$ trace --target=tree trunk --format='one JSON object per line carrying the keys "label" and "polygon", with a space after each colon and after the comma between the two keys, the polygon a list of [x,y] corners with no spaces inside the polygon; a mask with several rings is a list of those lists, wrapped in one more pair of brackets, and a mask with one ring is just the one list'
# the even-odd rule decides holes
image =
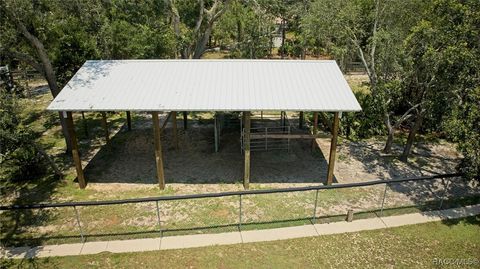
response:
{"label": "tree trunk", "polygon": [[383,152],[388,154],[389,153],[391,152],[392,144],[393,146],[394,132],[395,130],[391,124],[389,115],[387,114],[389,113],[385,113],[385,122],[388,132],[388,134],[385,146],[383,150]]}
{"label": "tree trunk", "polygon": [[53,160],[46,152],[43,148],[34,142],[32,144],[35,148],[46,161],[47,161],[51,168],[58,177],[62,177],[62,174],[58,167]]}
{"label": "tree trunk", "polygon": [[384,153],[391,153],[391,149],[393,144],[394,136],[394,130],[393,128],[389,128],[388,130],[388,134],[385,146],[383,150]]}
{"label": "tree trunk", "polygon": [[[384,118],[386,127],[388,131],[388,134],[386,143],[385,147],[383,151],[385,153],[390,153],[393,142],[395,130],[397,130],[403,122],[411,117],[411,112],[416,109],[420,106],[420,103],[413,106],[404,113],[397,121],[393,126],[391,123],[390,118],[390,114],[386,111],[384,111]],[[387,103],[389,102],[388,100]]]}
{"label": "tree trunk", "polygon": [[403,152],[400,158],[402,161],[406,162],[410,153],[417,133],[420,129],[422,125],[423,121],[423,117],[422,112],[417,113],[417,117],[413,127],[411,129]]}
{"label": "tree trunk", "polygon": [[[44,74],[50,89],[53,97],[56,97],[60,91],[56,82],[56,78],[54,73],[53,68],[46,52],[42,44],[37,40],[39,44],[34,45],[37,50],[40,59],[44,70]],[[66,145],[66,149],[67,153],[70,153],[72,149],[71,140],[68,133],[67,129],[66,120],[63,116],[63,112],[58,112],[63,135],[64,135]]]}
{"label": "tree trunk", "polygon": [[284,59],[285,55],[285,21],[286,20],[282,19],[281,24],[281,55],[281,59]]}
{"label": "tree trunk", "polygon": [[[30,33],[23,23],[12,15],[16,25],[18,29],[24,37],[28,40],[30,44],[36,51],[41,62],[42,68],[43,73],[48,84],[53,97],[56,97],[60,91],[56,82],[55,74],[47,53],[41,41],[35,36]],[[67,130],[66,119],[63,117],[62,112],[59,112],[60,121],[67,148],[67,152],[71,152],[72,147],[70,138],[69,134]]]}
{"label": "tree trunk", "polygon": [[200,58],[203,54],[205,51],[208,40],[212,31],[213,25],[208,25],[207,29],[205,31],[201,37],[200,36],[196,44],[194,53],[192,58],[195,59],[200,59]]}
{"label": "tree trunk", "polygon": [[237,20],[237,44],[238,44],[242,41],[243,35],[243,33],[242,24],[240,20]]}

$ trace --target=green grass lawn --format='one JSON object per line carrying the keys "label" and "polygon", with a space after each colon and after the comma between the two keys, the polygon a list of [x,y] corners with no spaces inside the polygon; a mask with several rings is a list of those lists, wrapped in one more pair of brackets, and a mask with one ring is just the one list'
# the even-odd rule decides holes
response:
{"label": "green grass lawn", "polygon": [[3,267],[8,268],[165,268],[333,268],[435,268],[434,259],[467,259],[478,262],[470,268],[480,267],[480,216],[463,219],[371,231],[269,242],[242,244],[188,249],[117,254],[105,253],[94,255],[49,258],[26,260],[3,260]]}

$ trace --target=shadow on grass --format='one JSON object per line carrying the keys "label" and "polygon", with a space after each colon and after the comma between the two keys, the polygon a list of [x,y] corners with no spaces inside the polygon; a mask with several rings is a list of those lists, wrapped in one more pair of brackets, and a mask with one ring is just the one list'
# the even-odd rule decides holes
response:
{"label": "shadow on grass", "polygon": [[471,225],[479,226],[480,228],[480,215],[476,215],[478,216],[472,216],[461,219],[450,219],[442,220],[442,224],[448,225],[449,226],[453,226],[463,222],[464,223]]}
{"label": "shadow on grass", "polygon": [[[55,214],[46,210],[38,210],[8,211],[9,210],[0,212],[1,224],[1,244],[20,245],[27,241],[31,244],[37,245],[41,245],[44,241],[48,241],[48,237],[44,236],[28,238],[29,234],[25,230],[31,227],[47,225],[55,218]],[[31,178],[27,180],[14,182],[10,181],[2,181],[2,196],[4,195],[12,198],[8,200],[8,205],[45,203],[50,201],[52,196],[60,185],[68,183],[58,178],[52,171],[48,170],[45,174],[36,178]],[[33,113],[25,121],[31,123],[39,119],[39,117],[47,116],[48,118],[44,124],[47,131],[52,129],[55,125],[59,126],[58,113],[48,113],[44,111],[37,113]],[[62,152],[52,157],[60,169],[64,171],[72,165],[72,160],[71,155]],[[59,139],[63,139],[62,130],[58,128],[48,134],[49,138],[43,143],[44,149],[50,149],[56,146]],[[87,150],[92,148],[91,142],[84,142],[85,136],[79,135],[81,149]],[[120,118],[115,118],[110,122],[111,126],[119,126],[124,119]],[[98,130],[91,133],[90,137],[97,138],[103,133],[103,130]],[[87,118],[91,125],[99,123],[100,119],[96,119]],[[41,137],[43,133],[39,131],[34,133],[36,139]],[[77,124],[77,133],[81,132],[81,125]],[[48,167],[47,163],[43,163],[44,167]]]}

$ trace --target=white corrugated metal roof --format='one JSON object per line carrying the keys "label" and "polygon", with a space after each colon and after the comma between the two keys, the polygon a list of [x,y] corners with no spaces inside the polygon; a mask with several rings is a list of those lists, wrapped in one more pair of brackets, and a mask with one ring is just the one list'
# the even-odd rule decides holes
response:
{"label": "white corrugated metal roof", "polygon": [[86,62],[50,104],[47,110],[64,111],[266,111],[270,110],[297,111],[359,111],[361,108],[335,61],[258,60],[96,60]]}

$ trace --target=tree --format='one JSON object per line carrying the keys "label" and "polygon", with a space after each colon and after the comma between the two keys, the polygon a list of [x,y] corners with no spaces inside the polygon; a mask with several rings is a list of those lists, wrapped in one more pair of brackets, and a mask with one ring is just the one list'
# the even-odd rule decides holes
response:
{"label": "tree", "polygon": [[[461,2],[450,0],[437,0],[430,8],[428,17],[421,21],[413,29],[405,44],[408,57],[407,66],[407,73],[404,81],[409,99],[418,104],[415,120],[410,130],[409,136],[401,158],[406,160],[411,151],[415,136],[422,127],[425,120],[430,120],[440,126],[439,122],[443,122],[447,119],[451,123],[445,126],[457,126],[462,129],[473,124],[477,119],[469,113],[477,104],[477,88],[480,82],[480,72],[478,68],[480,61],[479,23],[480,5],[479,1],[465,1]],[[464,145],[459,148],[467,155],[466,159],[470,159],[469,163],[475,163],[476,156],[469,151],[469,147]],[[468,132],[457,132],[447,128],[447,134],[456,133],[452,138],[458,141],[460,137],[467,138]],[[461,120],[454,119],[462,114],[467,117]]]}
{"label": "tree", "polygon": [[218,42],[225,47],[228,46],[230,49],[230,57],[235,58],[263,58],[270,54],[271,42],[274,32],[274,18],[265,11],[261,6],[254,3],[236,0],[232,2],[229,8],[220,19],[213,35],[215,42]]}
{"label": "tree", "polygon": [[[14,1],[2,1],[0,4],[0,10],[2,14],[1,21],[6,31],[9,31],[8,37],[14,36],[17,38],[10,40],[6,40],[2,39],[0,46],[0,53],[4,56],[25,62],[30,65],[43,75],[46,79],[53,97],[56,97],[60,91],[57,82],[54,70],[51,61],[44,44],[37,35],[38,29],[38,25],[41,21],[36,15],[43,12],[48,12],[49,8],[47,4],[42,2]],[[66,142],[68,152],[71,151],[72,147],[67,129],[66,121],[59,111],[59,116],[62,129]],[[27,46],[22,46],[14,42],[25,42]],[[17,30],[12,34],[12,29]],[[19,40],[19,35],[24,39]]]}
{"label": "tree", "polygon": [[122,1],[112,1],[102,3],[101,11],[103,19],[99,22],[100,26],[97,33],[91,33],[98,37],[97,45],[100,49],[100,53],[103,58],[114,59],[132,59],[171,58],[175,57],[175,36],[166,19],[169,14],[167,10],[167,4],[162,1],[149,0],[140,2]]}
{"label": "tree", "polygon": [[287,26],[289,29],[291,24],[297,16],[299,16],[300,12],[304,6],[304,4],[302,1],[288,0],[259,0],[258,2],[259,6],[267,12],[267,13],[272,15],[274,19],[276,18],[280,19],[281,42],[280,53],[282,59],[287,55],[286,47],[286,34]]}
{"label": "tree", "polygon": [[449,135],[447,136],[456,143],[458,148],[463,155],[463,159],[458,168],[464,174],[466,178],[480,180],[480,87],[477,87],[466,93],[468,94],[461,99],[463,99],[461,103],[454,107],[452,113],[445,123],[443,127]]}
{"label": "tree", "polygon": [[[339,63],[341,67],[345,68],[347,62],[357,59],[361,62],[369,78],[371,96],[365,98],[364,109],[371,114],[360,113],[358,123],[371,125],[370,120],[375,121],[373,125],[377,125],[383,122],[388,133],[387,140],[384,150],[387,153],[391,151],[395,130],[405,121],[410,118],[414,108],[400,106],[397,98],[399,89],[399,80],[402,73],[403,49],[403,41],[408,34],[409,29],[416,24],[425,8],[423,2],[414,0],[406,1],[356,0],[352,1],[344,0],[337,1],[331,0],[317,0],[312,5],[309,13],[302,21],[307,36],[315,38],[318,45],[324,47],[326,53],[332,55]],[[365,105],[374,106],[374,108],[365,107]]]}
{"label": "tree", "polygon": [[4,187],[6,182],[23,180],[38,176],[45,172],[41,161],[46,161],[56,176],[62,176],[61,172],[51,158],[35,140],[34,134],[30,128],[22,124],[22,120],[19,116],[19,105],[16,97],[14,93],[9,93],[5,88],[0,88],[0,172],[0,181]]}
{"label": "tree", "polygon": [[198,2],[194,1],[182,0],[178,1],[172,0],[168,0],[167,5],[170,13],[172,24],[177,41],[177,50],[182,59],[187,59],[189,58],[198,59],[202,56],[206,49],[206,47],[211,35],[215,24],[225,12],[230,4],[231,0],[219,0],[209,1],[199,0]]}

